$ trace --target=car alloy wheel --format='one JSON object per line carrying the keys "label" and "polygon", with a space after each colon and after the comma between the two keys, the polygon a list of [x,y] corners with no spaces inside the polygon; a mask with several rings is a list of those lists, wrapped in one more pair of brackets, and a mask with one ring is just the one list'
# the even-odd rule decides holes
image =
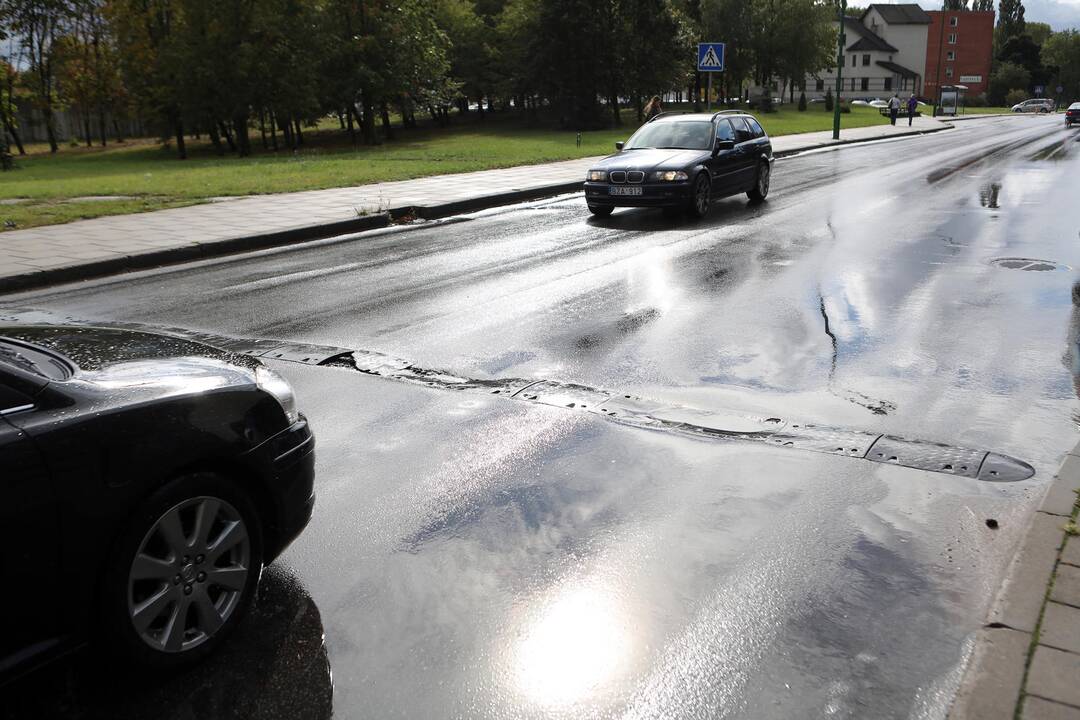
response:
{"label": "car alloy wheel", "polygon": [[200,646],[214,636],[228,621],[242,601],[251,568],[252,540],[244,519],[234,506],[219,497],[197,496],[175,504],[159,517],[144,536],[128,572],[127,593],[129,618],[137,635],[154,650],[167,653],[183,653]]}
{"label": "car alloy wheel", "polygon": [[763,198],[768,194],[770,186],[771,174],[771,169],[768,163],[762,163],[760,166],[758,175],[757,188],[758,194]]}
{"label": "car alloy wheel", "polygon": [[692,206],[695,215],[700,218],[707,215],[709,208],[709,196],[710,186],[708,178],[703,173],[698,176],[694,186]]}

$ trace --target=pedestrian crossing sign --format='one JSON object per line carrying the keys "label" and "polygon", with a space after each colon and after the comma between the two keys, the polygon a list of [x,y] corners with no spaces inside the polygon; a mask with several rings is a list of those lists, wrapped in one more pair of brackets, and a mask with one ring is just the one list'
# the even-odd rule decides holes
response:
{"label": "pedestrian crossing sign", "polygon": [[698,43],[698,57],[697,70],[704,72],[719,72],[724,70],[725,47],[725,43]]}

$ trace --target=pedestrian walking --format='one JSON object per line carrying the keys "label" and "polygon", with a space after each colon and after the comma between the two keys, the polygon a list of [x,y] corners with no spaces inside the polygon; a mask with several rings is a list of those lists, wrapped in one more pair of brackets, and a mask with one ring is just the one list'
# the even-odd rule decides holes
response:
{"label": "pedestrian walking", "polygon": [[888,105],[890,113],[890,119],[891,125],[895,126],[901,105],[901,102],[898,96],[898,93],[894,93],[893,97],[889,100]]}
{"label": "pedestrian walking", "polygon": [[650,120],[663,112],[661,104],[661,100],[659,96],[653,96],[646,105],[644,109],[646,122]]}
{"label": "pedestrian walking", "polygon": [[909,127],[913,124],[913,120],[917,107],[918,101],[912,92],[907,101],[907,108],[909,123]]}

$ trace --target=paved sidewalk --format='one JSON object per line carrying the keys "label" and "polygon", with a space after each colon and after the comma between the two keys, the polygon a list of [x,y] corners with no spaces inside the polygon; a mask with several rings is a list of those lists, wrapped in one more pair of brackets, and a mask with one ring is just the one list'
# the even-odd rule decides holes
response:
{"label": "paved sidewalk", "polygon": [[[52,226],[6,232],[0,234],[0,293],[177,262],[345,234],[385,226],[402,215],[432,218],[580,190],[586,170],[597,158],[586,159],[324,190],[220,199],[212,203],[138,214],[112,216]],[[905,123],[843,130],[841,144],[933,132],[951,127],[932,118],[918,118],[910,129]],[[773,150],[782,155],[834,145],[830,131],[775,137]]]}
{"label": "paved sidewalk", "polygon": [[1080,537],[1075,535],[1075,521],[1080,510],[1080,444],[1068,454],[1039,509],[1033,515],[1024,541],[1014,560],[985,627],[978,633],[974,654],[949,716],[950,720],[1080,720]]}

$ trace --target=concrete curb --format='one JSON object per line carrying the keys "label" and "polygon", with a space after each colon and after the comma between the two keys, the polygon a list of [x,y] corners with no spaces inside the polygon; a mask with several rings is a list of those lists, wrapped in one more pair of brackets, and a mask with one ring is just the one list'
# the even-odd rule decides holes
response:
{"label": "concrete curb", "polygon": [[[1047,658],[1060,651],[1045,645],[1049,630],[1058,631],[1061,624],[1056,617],[1047,617],[1048,610],[1060,614],[1067,599],[1050,593],[1050,588],[1059,574],[1066,573],[1060,580],[1075,583],[1080,571],[1065,563],[1080,559],[1080,544],[1068,545],[1064,526],[1073,517],[1080,488],[1080,445],[1076,445],[1065,457],[1038,509],[1033,513],[1024,537],[992,606],[985,626],[976,634],[974,651],[948,716],[950,720],[1011,720],[1031,708],[1031,718],[1051,717],[1067,703],[1080,702],[1072,696],[1062,697],[1061,687],[1075,687],[1071,671],[1066,682],[1054,676],[1061,671],[1060,664]],[[1080,654],[1069,657],[1074,666],[1080,664]],[[1080,613],[1080,609],[1066,608],[1070,612]]]}
{"label": "concrete curb", "polygon": [[[414,217],[429,220],[583,190],[583,179],[487,195],[439,205],[394,207],[381,214],[360,217],[345,221],[293,228],[286,230],[164,249],[56,268],[0,277],[0,294],[31,290],[58,284],[99,278],[127,272],[283,246],[386,227],[394,220],[405,217]],[[951,128],[947,124],[939,128],[899,133],[889,136],[825,142],[799,149],[775,152],[776,157],[783,158],[814,150],[930,134]]]}
{"label": "concrete curb", "polygon": [[950,125],[943,124],[941,127],[923,130],[913,130],[882,137],[862,138],[826,142],[811,146],[791,150],[774,152],[774,156],[778,158],[788,157],[812,151],[830,148],[837,148],[851,145],[892,140],[932,134],[951,129]]}

